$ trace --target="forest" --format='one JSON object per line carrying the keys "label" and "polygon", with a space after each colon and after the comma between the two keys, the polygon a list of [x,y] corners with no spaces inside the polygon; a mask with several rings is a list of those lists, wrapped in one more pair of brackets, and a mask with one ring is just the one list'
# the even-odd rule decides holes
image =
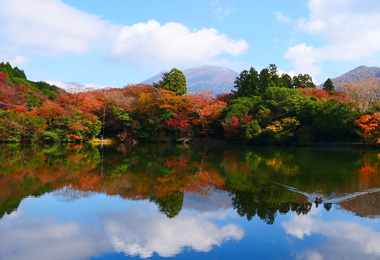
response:
{"label": "forest", "polygon": [[234,90],[230,93],[215,95],[210,92],[187,93],[185,76],[180,70],[175,69],[163,74],[161,81],[152,85],[139,84],[116,88],[97,90],[76,88],[70,92],[44,82],[35,82],[28,80],[23,70],[6,63],[0,63],[0,142],[86,142],[102,136],[124,142],[169,142],[223,140],[230,142],[250,144],[299,145],[311,145],[322,142],[342,142],[346,143],[359,142],[375,145],[380,144],[380,105],[379,101],[380,81],[376,78],[370,78],[358,83],[350,83],[335,87],[329,78],[321,88],[317,88],[308,74],[302,74],[292,77],[287,74],[280,75],[274,63],[259,72],[252,68],[242,71],[235,81]]}

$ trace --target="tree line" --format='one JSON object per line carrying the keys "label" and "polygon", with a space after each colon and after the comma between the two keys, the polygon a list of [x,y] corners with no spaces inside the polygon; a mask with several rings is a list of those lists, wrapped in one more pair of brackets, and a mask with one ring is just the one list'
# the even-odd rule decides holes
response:
{"label": "tree line", "polygon": [[86,141],[99,136],[102,133],[123,142],[145,141],[150,142],[168,142],[199,139],[204,140],[215,138],[250,144],[273,144],[310,145],[316,142],[347,141],[364,141],[374,144],[380,143],[379,118],[379,82],[373,79],[362,83],[340,86],[338,91],[329,78],[323,85],[323,89],[317,89],[308,73],[292,77],[285,73],[280,75],[275,65],[271,64],[259,72],[253,68],[241,72],[236,79],[233,92],[214,96],[211,92],[187,93],[186,78],[180,70],[174,68],[170,72],[164,73],[160,81],[152,85],[140,84],[110,89],[69,92],[44,82],[29,81],[22,70],[9,64],[0,63],[0,141],[5,142],[36,141],[55,142]]}

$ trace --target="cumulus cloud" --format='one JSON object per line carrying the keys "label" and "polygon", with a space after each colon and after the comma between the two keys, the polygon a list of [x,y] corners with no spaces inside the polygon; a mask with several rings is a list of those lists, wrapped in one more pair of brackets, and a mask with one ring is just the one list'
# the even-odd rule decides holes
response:
{"label": "cumulus cloud", "polygon": [[202,213],[186,210],[173,219],[169,219],[164,215],[158,212],[157,206],[149,204],[148,207],[138,207],[120,211],[105,210],[98,215],[97,221],[86,221],[74,215],[72,220],[61,221],[59,217],[52,217],[38,218],[25,214],[19,209],[18,214],[6,215],[0,222],[0,258],[10,260],[69,259],[87,259],[98,256],[105,252],[111,253],[116,252],[123,253],[129,256],[138,256],[145,259],[156,253],[163,257],[174,256],[180,253],[187,247],[197,251],[208,252],[216,246],[221,246],[226,240],[241,240],[244,234],[243,229],[235,224],[215,224],[214,219],[223,220],[229,213],[224,210]]}
{"label": "cumulus cloud", "polygon": [[91,231],[86,233],[77,223],[67,223],[61,224],[50,218],[42,219],[28,219],[20,214],[11,218],[3,218],[0,224],[0,257],[5,257],[1,259],[16,260],[21,260],[25,259],[34,260],[47,259],[56,260],[64,258],[69,260],[82,259],[86,258],[90,255],[96,255],[100,250],[105,249],[100,239],[95,239],[102,236]]}
{"label": "cumulus cloud", "polygon": [[65,53],[81,53],[95,51],[123,62],[142,65],[155,65],[159,64],[172,65],[211,60],[221,54],[225,53],[235,56],[244,52],[247,48],[247,43],[243,40],[234,40],[212,28],[205,28],[197,30],[191,29],[180,23],[171,22],[162,25],[154,20],[128,25],[118,25],[105,20],[98,16],[85,13],[66,4],[59,0],[0,0],[0,25],[2,29],[0,34],[8,45],[18,47],[18,51],[30,55],[38,54],[53,55]]}
{"label": "cumulus cloud", "polygon": [[165,215],[138,210],[127,212],[121,212],[107,218],[105,226],[106,232],[116,252],[123,252],[127,255],[134,256],[139,256],[142,258],[149,258],[155,253],[163,257],[171,257],[181,252],[185,247],[189,247],[197,251],[208,252],[215,246],[221,245],[224,241],[232,239],[239,240],[243,237],[243,230],[239,227],[233,224],[229,224],[219,227],[208,220],[204,218],[186,215],[182,214],[173,219],[168,219]]}
{"label": "cumulus cloud", "polygon": [[353,0],[309,0],[309,17],[298,21],[298,29],[304,32],[318,36],[325,40],[325,44],[319,47],[310,45],[303,43],[292,46],[286,52],[285,57],[291,60],[296,71],[304,72],[308,70],[317,75],[324,61],[339,61],[359,59],[373,55],[380,51],[380,18],[379,14],[380,8],[380,4],[378,1],[370,0],[357,1]]}
{"label": "cumulus cloud", "polygon": [[7,0],[2,0],[0,3],[0,15],[3,34],[11,42],[21,47],[29,47],[31,51],[46,54],[53,54],[65,52],[83,52],[88,50],[92,44],[101,42],[108,34],[111,30],[113,26],[99,17],[82,12],[58,0],[21,0],[17,1]]}
{"label": "cumulus cloud", "polygon": [[307,45],[303,43],[301,44],[290,47],[287,51],[285,55],[285,58],[290,59],[292,62],[293,67],[295,72],[298,73],[307,73],[312,75],[316,75],[320,73],[321,69],[321,65],[314,62],[318,61],[318,50],[311,46],[307,46]]}
{"label": "cumulus cloud", "polygon": [[319,219],[318,209],[313,208],[310,214],[306,215],[299,215],[293,214],[290,220],[282,223],[282,225],[286,233],[294,236],[299,239],[304,239],[305,236],[316,235],[323,235],[327,241],[318,248],[314,248],[298,253],[297,259],[379,259],[380,255],[380,233],[369,228],[356,223],[351,223],[342,221],[336,222],[329,222]]}
{"label": "cumulus cloud", "polygon": [[216,29],[204,29],[192,31],[182,24],[173,22],[161,25],[155,20],[151,20],[146,23],[138,23],[131,26],[124,26],[121,30],[113,46],[112,53],[115,57],[144,65],[160,63],[166,63],[170,65],[211,59],[223,53],[228,53],[235,56],[240,54],[247,49],[247,43],[243,40],[234,41],[223,34],[219,34]]}

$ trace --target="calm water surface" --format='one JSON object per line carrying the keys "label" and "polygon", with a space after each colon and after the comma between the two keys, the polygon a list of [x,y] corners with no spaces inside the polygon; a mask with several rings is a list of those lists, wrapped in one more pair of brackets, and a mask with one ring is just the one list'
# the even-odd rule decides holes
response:
{"label": "calm water surface", "polygon": [[185,146],[165,145],[111,146],[71,145],[62,144],[45,146],[5,144],[0,146],[0,259],[40,260],[45,259],[152,259],[167,258],[190,259],[380,259],[380,153],[376,151],[297,148],[280,148],[233,146]]}

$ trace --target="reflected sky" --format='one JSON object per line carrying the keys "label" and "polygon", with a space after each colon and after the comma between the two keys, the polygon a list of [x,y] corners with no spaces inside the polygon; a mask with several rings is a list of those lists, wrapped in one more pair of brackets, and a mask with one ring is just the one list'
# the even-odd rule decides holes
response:
{"label": "reflected sky", "polygon": [[138,209],[131,209],[130,211],[118,212],[107,217],[104,224],[107,236],[112,243],[114,250],[118,252],[123,252],[127,255],[137,255],[143,258],[151,257],[155,253],[163,257],[168,257],[177,255],[186,247],[199,252],[210,252],[214,246],[219,246],[225,241],[231,239],[238,240],[242,239],[244,232],[240,227],[234,224],[229,224],[218,227],[216,224],[212,223],[212,219],[199,216],[197,217],[184,213],[173,219],[170,219],[163,215],[156,212],[149,212]]}
{"label": "reflected sky", "polygon": [[[70,259],[159,259],[163,258],[192,259],[380,259],[380,155],[375,151],[356,151],[243,147],[245,146],[207,147],[172,146],[104,147],[104,155],[97,146],[61,144],[41,147],[10,145],[3,145],[0,151],[0,259]],[[316,205],[315,197],[322,197]]]}
{"label": "reflected sky", "polygon": [[311,240],[315,237],[323,237],[323,243],[317,243],[306,250],[302,250],[296,254],[296,259],[380,259],[380,230],[378,219],[368,223],[353,222],[354,218],[350,218],[346,220],[339,219],[325,220],[322,209],[314,207],[310,214],[300,216],[292,215],[289,220],[285,221],[281,224],[287,234],[289,234],[300,240]]}
{"label": "reflected sky", "polygon": [[[88,259],[92,256],[101,257],[104,252],[122,253],[126,256],[137,256],[141,258],[148,258],[154,255],[162,257],[171,257],[181,253],[184,249],[196,252],[209,252],[215,247],[220,246],[225,242],[231,240],[240,241],[244,235],[244,230],[238,225],[228,221],[231,216],[231,211],[221,210],[199,214],[192,210],[185,210],[175,218],[171,219],[160,213],[155,205],[146,201],[133,202],[114,197],[108,201],[108,206],[100,201],[109,199],[104,195],[97,194],[68,203],[61,200],[55,194],[48,194],[38,199],[34,198],[26,198],[18,210],[9,215],[4,216],[0,223],[0,258],[13,260],[20,259]],[[86,212],[76,211],[84,202],[87,206]],[[53,202],[55,203],[54,209],[47,206]],[[46,212],[40,212],[41,207]]]}
{"label": "reflected sky", "polygon": [[[257,219],[249,221],[239,216],[232,208],[203,210],[186,207],[176,218],[170,218],[159,212],[156,205],[148,201],[129,201],[116,196],[111,197],[93,193],[84,198],[69,202],[62,201],[57,193],[50,193],[38,198],[25,198],[17,211],[3,217],[0,223],[0,258],[14,260],[28,259],[32,260],[43,259],[111,259],[115,256],[148,259],[175,257],[179,259],[195,258],[205,253],[211,254],[214,259],[229,259],[232,252],[239,253],[242,259],[247,259],[251,256],[264,256],[268,259],[378,259],[380,255],[380,228],[378,219],[370,219],[345,214],[334,207],[328,211],[323,207],[316,208],[314,204],[308,215],[293,213],[278,216],[277,222],[269,226]],[[220,191],[214,191],[210,196],[223,197]],[[183,200],[190,201],[195,198],[191,195]],[[86,211],[82,206],[87,204]],[[270,249],[276,247],[276,252]]]}

